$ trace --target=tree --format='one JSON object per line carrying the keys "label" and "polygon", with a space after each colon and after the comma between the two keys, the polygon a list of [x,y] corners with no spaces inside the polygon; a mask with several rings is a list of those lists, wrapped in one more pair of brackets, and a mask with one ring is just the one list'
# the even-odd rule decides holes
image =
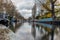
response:
{"label": "tree", "polygon": [[[46,2],[44,3],[39,0],[38,1],[40,2],[41,6],[43,9],[44,10],[45,8],[45,10],[48,14],[51,13],[52,13],[52,6],[50,5],[54,4],[54,9],[55,17],[58,12],[59,12],[60,8],[56,8],[59,6],[60,6],[60,4],[56,2],[59,0],[53,0],[52,4],[51,1],[52,0],[43,0]],[[51,17],[53,16],[52,14]]]}
{"label": "tree", "polygon": [[[0,13],[3,13],[5,10],[6,14],[8,14],[9,15],[8,20],[10,17],[14,17],[15,15],[15,19],[24,19],[24,17],[22,17],[16,8],[16,7],[12,2],[11,0],[0,0]],[[13,30],[14,32],[14,28],[12,26]],[[14,24],[19,25],[17,23]]]}
{"label": "tree", "polygon": [[[51,12],[52,15],[51,16],[53,19],[54,21],[56,16],[55,15],[55,13],[59,12],[60,8],[55,8],[57,4],[59,7],[60,5],[58,4],[57,3],[58,0],[44,0],[45,2],[46,3],[41,3],[43,2],[39,1],[44,9],[48,12]],[[54,33],[55,27],[53,25],[52,29],[51,34],[51,40],[54,40]],[[53,22],[51,23],[53,24]]]}
{"label": "tree", "polygon": [[[47,2],[43,3],[40,1],[39,1],[42,5],[43,8],[47,10],[47,12],[51,12],[52,15],[51,16],[53,19],[54,21],[56,17],[55,14],[55,13],[59,12],[60,8],[58,9],[59,8],[55,8],[57,4],[58,6],[60,5],[55,3],[59,0],[47,0],[45,1]],[[51,40],[54,40],[54,34],[55,26],[53,26],[51,33]],[[53,25],[53,22],[52,23]]]}

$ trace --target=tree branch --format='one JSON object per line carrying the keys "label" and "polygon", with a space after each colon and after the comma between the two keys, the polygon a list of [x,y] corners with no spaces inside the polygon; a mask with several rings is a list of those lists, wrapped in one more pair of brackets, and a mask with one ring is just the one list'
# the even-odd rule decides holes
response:
{"label": "tree branch", "polygon": [[43,4],[42,5],[46,10],[51,12],[51,8],[50,10],[47,5]]}
{"label": "tree branch", "polygon": [[49,9],[47,5],[38,0],[41,4],[47,11],[51,11],[51,9]]}
{"label": "tree branch", "polygon": [[56,0],[52,3],[54,3],[58,0]]}
{"label": "tree branch", "polygon": [[55,11],[55,13],[59,12],[60,10],[56,10],[58,11]]}

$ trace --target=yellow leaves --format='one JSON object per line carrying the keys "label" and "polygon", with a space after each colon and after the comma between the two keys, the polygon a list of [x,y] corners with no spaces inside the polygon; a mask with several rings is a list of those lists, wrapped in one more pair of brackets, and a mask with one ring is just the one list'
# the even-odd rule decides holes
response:
{"label": "yellow leaves", "polygon": [[46,12],[48,13],[45,13],[45,15],[42,15],[41,18],[48,18],[52,17],[52,14],[50,12]]}
{"label": "yellow leaves", "polygon": [[46,30],[44,31],[51,32],[51,29],[46,27],[44,29]]}
{"label": "yellow leaves", "polygon": [[51,17],[52,15],[53,14],[50,13],[46,14],[46,17]]}

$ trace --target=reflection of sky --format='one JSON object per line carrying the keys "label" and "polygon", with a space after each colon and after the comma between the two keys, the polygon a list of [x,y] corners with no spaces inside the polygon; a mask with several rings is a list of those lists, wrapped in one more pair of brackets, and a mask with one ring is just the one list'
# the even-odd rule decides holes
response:
{"label": "reflection of sky", "polygon": [[24,16],[26,18],[30,17],[31,15],[31,10],[33,6],[34,2],[34,0],[13,0],[11,1],[15,4],[13,5],[16,5],[17,8],[23,17]]}
{"label": "reflection of sky", "polygon": [[31,24],[30,26],[28,22],[27,22],[23,24],[22,25],[16,32],[16,34],[20,39],[21,40],[33,40],[33,36],[31,34]]}
{"label": "reflection of sky", "polygon": [[[28,22],[24,23],[22,25],[16,32],[17,33],[21,32],[26,33],[28,32],[29,34],[31,31],[31,24],[30,26]],[[23,30],[23,31],[22,32],[22,30]]]}

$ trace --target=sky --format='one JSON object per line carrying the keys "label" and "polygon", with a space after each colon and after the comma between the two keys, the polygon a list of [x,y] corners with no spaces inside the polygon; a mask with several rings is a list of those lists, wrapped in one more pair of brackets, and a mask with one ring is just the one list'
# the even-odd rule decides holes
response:
{"label": "sky", "polygon": [[33,11],[31,10],[34,4],[34,0],[11,0],[13,3],[17,8],[22,16],[27,19],[28,18],[32,16],[31,12]]}

